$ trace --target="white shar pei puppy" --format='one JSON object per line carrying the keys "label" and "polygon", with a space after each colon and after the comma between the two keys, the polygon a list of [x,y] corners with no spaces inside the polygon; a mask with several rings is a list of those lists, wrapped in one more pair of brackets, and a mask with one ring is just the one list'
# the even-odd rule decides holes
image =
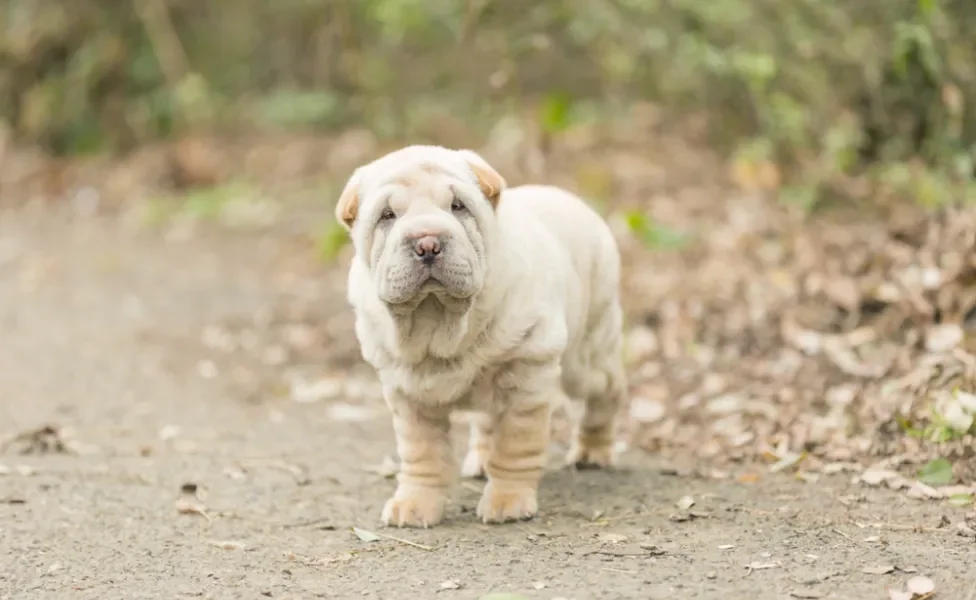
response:
{"label": "white shar pei puppy", "polygon": [[348,297],[356,316],[355,329],[364,359],[376,369],[392,416],[400,463],[397,490],[384,507],[382,519],[387,525],[430,527],[441,522],[450,487],[456,480],[456,464],[449,437],[451,411],[471,412],[471,443],[461,471],[466,476],[488,478],[476,514],[487,524],[532,518],[538,511],[537,490],[548,456],[551,409],[567,399],[582,401],[583,409],[568,460],[578,467],[606,467],[613,463],[615,417],[627,394],[622,352],[622,311],[619,301],[620,256],[607,223],[578,197],[552,186],[507,187],[503,177],[474,152],[431,146],[409,146],[355,170],[336,205],[336,216],[349,230],[356,250],[348,277]]}

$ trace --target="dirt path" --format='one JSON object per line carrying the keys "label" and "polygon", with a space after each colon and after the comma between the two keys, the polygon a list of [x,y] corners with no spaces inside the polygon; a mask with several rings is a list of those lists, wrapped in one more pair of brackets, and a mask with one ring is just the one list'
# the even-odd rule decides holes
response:
{"label": "dirt path", "polygon": [[[316,301],[310,319],[349,321],[334,274],[297,260],[287,245],[253,237],[210,234],[173,242],[151,233],[134,233],[109,220],[79,220],[55,213],[0,213],[0,434],[15,434],[53,423],[76,452],[44,452],[42,436],[14,442],[0,458],[0,595],[1,599],[92,598],[478,598],[490,592],[513,592],[527,598],[887,598],[886,586],[901,587],[914,570],[938,583],[940,598],[976,598],[971,582],[962,576],[971,570],[976,547],[945,524],[950,509],[852,485],[844,475],[804,484],[784,474],[749,484],[676,474],[647,453],[629,452],[619,473],[551,472],[541,490],[542,517],[524,525],[485,527],[473,519],[477,487],[461,487],[446,525],[427,531],[380,529],[377,514],[394,483],[372,468],[394,452],[389,422],[367,379],[362,403],[297,402],[286,395],[247,395],[247,381],[233,383],[235,358],[211,364],[199,333],[212,323],[273,311],[299,296]],[[318,365],[324,373],[333,368],[362,377],[348,362]],[[351,527],[377,533],[379,540],[359,540]],[[684,495],[696,500],[689,511],[675,506]],[[199,501],[180,492],[195,485]],[[206,515],[179,512],[200,507]]]}

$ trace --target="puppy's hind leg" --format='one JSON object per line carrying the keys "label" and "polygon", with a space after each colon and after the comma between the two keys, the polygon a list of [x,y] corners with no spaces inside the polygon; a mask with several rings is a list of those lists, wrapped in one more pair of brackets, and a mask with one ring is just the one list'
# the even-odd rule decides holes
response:
{"label": "puppy's hind leg", "polygon": [[582,415],[575,427],[574,440],[567,458],[568,463],[579,468],[605,468],[613,466],[615,459],[614,455],[616,419],[627,398],[627,383],[624,365],[618,315],[612,310],[607,319],[602,332],[607,336],[605,344],[599,344],[608,351],[593,354],[591,363],[583,375],[582,387],[585,391]]}
{"label": "puppy's hind leg", "polygon": [[607,468],[613,466],[615,459],[614,452],[616,419],[619,409],[623,405],[626,398],[626,385],[622,373],[612,372],[599,373],[607,382],[602,392],[590,394],[586,397],[582,417],[576,425],[573,444],[567,458],[567,462],[581,469],[590,468]]}
{"label": "puppy's hind leg", "polygon": [[461,468],[461,477],[473,479],[485,479],[485,465],[490,454],[493,431],[492,419],[488,415],[481,413],[469,413],[469,440],[467,453]]}

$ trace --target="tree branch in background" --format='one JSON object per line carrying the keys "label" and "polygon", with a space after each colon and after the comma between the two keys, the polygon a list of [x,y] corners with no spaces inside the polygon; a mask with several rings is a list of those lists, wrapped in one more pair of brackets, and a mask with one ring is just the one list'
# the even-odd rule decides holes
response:
{"label": "tree branch in background", "polygon": [[136,4],[138,15],[154,49],[154,53],[169,84],[172,88],[177,88],[189,71],[189,61],[171,21],[164,0],[139,0]]}
{"label": "tree branch in background", "polygon": [[182,123],[186,116],[186,111],[180,90],[186,77],[190,72],[189,60],[172,23],[165,0],[138,0],[135,4],[138,15],[153,48],[154,53],[169,87],[176,98],[179,108],[176,115]]}
{"label": "tree branch in background", "polygon": [[459,37],[459,42],[462,46],[467,44],[472,39],[477,22],[482,12],[490,0],[468,0],[466,9]]}

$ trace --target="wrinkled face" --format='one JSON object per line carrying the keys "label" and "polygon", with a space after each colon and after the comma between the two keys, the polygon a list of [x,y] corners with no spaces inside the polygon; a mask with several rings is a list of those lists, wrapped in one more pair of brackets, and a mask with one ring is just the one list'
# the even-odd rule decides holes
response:
{"label": "wrinkled face", "polygon": [[358,254],[371,272],[379,298],[396,309],[411,310],[432,294],[447,308],[466,308],[484,285],[487,267],[487,255],[494,219],[493,207],[483,191],[477,175],[461,154],[450,150],[425,147],[410,147],[382,158],[357,172],[358,207],[352,235]]}

